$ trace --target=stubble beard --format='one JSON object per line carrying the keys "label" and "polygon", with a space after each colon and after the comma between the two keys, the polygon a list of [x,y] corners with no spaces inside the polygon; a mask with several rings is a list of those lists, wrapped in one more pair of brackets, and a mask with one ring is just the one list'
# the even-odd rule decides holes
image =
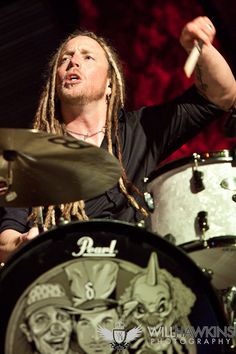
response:
{"label": "stubble beard", "polygon": [[81,106],[86,105],[92,102],[101,100],[104,96],[104,94],[105,88],[99,92],[95,92],[85,93],[81,92],[75,93],[71,92],[69,89],[63,88],[59,90],[59,94],[58,95],[61,102],[72,105],[79,105]]}

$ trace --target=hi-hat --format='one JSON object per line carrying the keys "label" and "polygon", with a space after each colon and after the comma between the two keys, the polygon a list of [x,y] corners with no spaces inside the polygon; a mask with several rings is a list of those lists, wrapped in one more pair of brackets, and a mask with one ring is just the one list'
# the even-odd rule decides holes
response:
{"label": "hi-hat", "polygon": [[88,199],[95,197],[101,194],[112,187],[118,182],[121,172],[118,160],[105,150],[79,140],[69,136],[60,136],[34,130],[1,128],[0,131],[0,206],[7,206],[22,207],[52,205]]}

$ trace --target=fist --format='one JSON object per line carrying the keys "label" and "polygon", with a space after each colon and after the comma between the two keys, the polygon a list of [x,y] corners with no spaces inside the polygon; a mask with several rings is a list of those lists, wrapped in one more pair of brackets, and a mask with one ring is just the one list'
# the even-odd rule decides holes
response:
{"label": "fist", "polygon": [[216,32],[216,31],[213,24],[209,18],[204,16],[202,17],[198,17],[193,20],[185,25],[182,31],[180,38],[180,42],[181,44],[188,53],[190,52],[193,46],[197,40],[201,40],[202,42],[208,46],[213,42]]}

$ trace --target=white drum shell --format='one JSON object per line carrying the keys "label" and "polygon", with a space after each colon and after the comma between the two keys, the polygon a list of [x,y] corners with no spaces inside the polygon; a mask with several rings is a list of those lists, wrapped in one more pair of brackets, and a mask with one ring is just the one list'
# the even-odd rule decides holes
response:
{"label": "white drum shell", "polygon": [[209,229],[206,233],[206,238],[228,235],[236,235],[236,202],[233,201],[232,197],[236,192],[222,187],[221,182],[227,178],[236,178],[236,168],[232,166],[231,162],[223,161],[214,161],[210,164],[209,161],[205,164],[198,165],[198,170],[203,172],[203,182],[205,189],[197,193],[192,193],[190,186],[190,181],[193,176],[193,163],[189,163],[177,168],[168,171],[158,176],[149,183],[147,188],[154,198],[155,209],[151,217],[152,231],[161,236],[172,234],[176,240],[176,246],[184,243],[200,239],[201,237],[199,230],[196,226],[197,215],[201,211],[207,212],[207,217]]}

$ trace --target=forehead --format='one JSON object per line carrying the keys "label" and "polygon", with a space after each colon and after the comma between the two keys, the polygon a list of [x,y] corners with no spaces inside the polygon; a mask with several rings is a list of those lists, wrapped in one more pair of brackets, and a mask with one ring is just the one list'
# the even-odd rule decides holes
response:
{"label": "forehead", "polygon": [[86,320],[94,322],[99,321],[101,321],[106,318],[112,318],[117,317],[117,313],[115,309],[111,309],[102,312],[87,314],[82,314],[80,319],[82,320],[86,319]]}
{"label": "forehead", "polygon": [[83,51],[94,52],[104,57],[106,56],[105,53],[105,52],[98,42],[92,38],[91,38],[87,36],[80,36],[82,35],[78,36],[69,40],[64,46],[62,50],[62,53],[69,51],[73,51],[73,52],[77,50]]}
{"label": "forehead", "polygon": [[49,315],[49,314],[62,313],[60,312],[67,313],[66,310],[63,309],[55,306],[47,305],[49,306],[45,306],[40,308],[36,310],[32,313],[31,317],[37,316],[39,314],[45,313]]}

